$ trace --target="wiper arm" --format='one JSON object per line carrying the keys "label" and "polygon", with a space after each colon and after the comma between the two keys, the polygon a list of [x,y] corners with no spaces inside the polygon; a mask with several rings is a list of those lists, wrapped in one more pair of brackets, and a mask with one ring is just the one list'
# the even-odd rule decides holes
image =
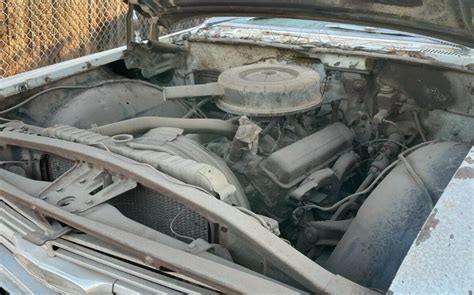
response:
{"label": "wiper arm", "polygon": [[364,33],[377,34],[397,36],[403,36],[420,38],[425,38],[424,36],[398,31],[380,28],[368,27],[364,27],[355,25],[343,24],[328,24],[324,27],[329,29],[353,32],[360,32]]}
{"label": "wiper arm", "polygon": [[325,28],[333,30],[337,30],[351,32],[357,32],[371,34],[385,35],[390,36],[407,37],[420,39],[429,40],[436,43],[450,46],[462,49],[464,47],[457,44],[431,37],[417,34],[413,33],[399,31],[381,28],[369,27],[355,25],[345,24],[326,24]]}
{"label": "wiper arm", "polygon": [[210,27],[216,25],[234,20],[240,18],[238,17],[214,17],[205,21],[203,24],[206,27]]}

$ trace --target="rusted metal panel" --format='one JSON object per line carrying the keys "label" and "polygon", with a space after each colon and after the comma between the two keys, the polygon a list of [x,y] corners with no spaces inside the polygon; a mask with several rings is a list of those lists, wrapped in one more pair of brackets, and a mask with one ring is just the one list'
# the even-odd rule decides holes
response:
{"label": "rusted metal panel", "polygon": [[[399,39],[392,36],[379,37],[362,35],[352,32],[344,34],[335,34],[330,32],[333,27],[354,28],[362,28],[355,26],[332,24],[316,26],[318,22],[314,22],[309,29],[305,26],[310,26],[310,21],[301,20],[293,23],[287,21],[287,27],[266,24],[259,21],[259,25],[249,22],[230,21],[212,24],[214,19],[218,22],[219,18],[211,18],[206,25],[201,27],[187,38],[195,43],[200,42],[230,44],[234,45],[242,44],[272,47],[303,52],[309,56],[321,59],[326,66],[333,68],[348,68],[352,70],[363,71],[368,70],[368,65],[363,57],[401,60],[434,65],[436,64],[471,72],[470,65],[474,64],[473,49],[468,49],[450,43],[442,42],[428,38],[419,38],[403,39]],[[334,59],[334,53],[339,54]]]}
{"label": "rusted metal panel", "polygon": [[390,293],[401,294],[471,294],[474,290],[474,229],[473,225],[474,221],[474,146],[470,151],[450,182],[422,228],[399,269],[390,289]]}

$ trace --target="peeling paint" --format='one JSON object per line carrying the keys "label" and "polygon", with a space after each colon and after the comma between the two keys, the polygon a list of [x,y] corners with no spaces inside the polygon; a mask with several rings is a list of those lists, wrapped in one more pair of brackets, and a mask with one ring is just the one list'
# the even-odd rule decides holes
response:
{"label": "peeling paint", "polygon": [[436,217],[437,212],[438,212],[436,208],[435,208],[430,215],[419,233],[417,238],[415,242],[417,246],[422,243],[429,239],[431,235],[431,231],[434,230],[439,223],[439,221]]}
{"label": "peeling paint", "polygon": [[465,161],[469,164],[474,164],[474,159],[472,157],[468,156],[469,157],[466,157]]}
{"label": "peeling paint", "polygon": [[454,177],[454,178],[459,179],[474,179],[474,168],[467,166],[465,167],[461,167],[456,173]]}
{"label": "peeling paint", "polygon": [[[474,274],[472,270],[472,262],[474,257],[473,244],[474,229],[472,225],[474,221],[474,201],[472,194],[474,187],[474,178],[458,178],[454,176],[446,187],[442,195],[412,246],[407,254],[389,289],[395,294],[466,294],[468,290],[472,290],[474,279]],[[466,171],[472,172],[474,165],[467,161],[473,162],[474,157],[474,148],[473,146],[458,170],[463,176]]]}
{"label": "peeling paint", "polygon": [[414,42],[406,40],[391,40],[353,36],[349,35],[333,35],[325,33],[320,33],[312,31],[286,31],[282,28],[261,26],[257,28],[251,27],[244,27],[225,22],[215,25],[202,27],[193,32],[188,38],[189,41],[203,42],[242,43],[251,43],[252,45],[269,46],[284,46],[311,53],[330,51],[337,51],[350,52],[352,56],[355,52],[367,54],[382,55],[395,59],[423,61],[427,63],[434,63],[439,62],[454,65],[458,65],[461,70],[467,70],[466,65],[472,63],[473,57],[469,54],[463,52],[460,48],[456,48],[447,44],[432,44],[420,42]]}

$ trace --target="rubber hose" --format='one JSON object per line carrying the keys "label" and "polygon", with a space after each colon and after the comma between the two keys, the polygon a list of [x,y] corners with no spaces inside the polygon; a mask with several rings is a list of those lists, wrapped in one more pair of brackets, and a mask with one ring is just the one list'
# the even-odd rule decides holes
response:
{"label": "rubber hose", "polygon": [[399,267],[425,221],[433,209],[433,200],[436,202],[470,149],[470,145],[466,144],[447,142],[439,142],[427,145],[406,156],[407,165],[400,161],[397,165],[377,186],[362,205],[353,221],[325,264],[327,269],[366,287],[387,291]]}
{"label": "rubber hose", "polygon": [[237,129],[237,127],[230,122],[217,119],[199,119],[179,118],[157,117],[140,117],[117,122],[90,129],[93,131],[104,135],[111,136],[119,134],[130,134],[143,133],[155,128],[162,127],[171,127],[183,129],[186,134],[217,134],[225,136],[229,138],[233,138]]}

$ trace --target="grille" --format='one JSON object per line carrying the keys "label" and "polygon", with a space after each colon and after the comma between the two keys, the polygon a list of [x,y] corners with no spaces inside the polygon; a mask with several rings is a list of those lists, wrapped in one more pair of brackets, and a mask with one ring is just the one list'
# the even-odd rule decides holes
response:
{"label": "grille", "polygon": [[[126,14],[128,6],[121,0],[0,0],[0,78],[6,77],[34,69],[90,54],[118,47],[126,44]],[[142,38],[148,36],[150,21],[137,13],[134,17],[134,31]],[[195,19],[176,24],[170,31],[182,30],[197,25],[205,19]]]}
{"label": "grille", "polygon": [[46,160],[47,172],[47,174],[44,178],[44,179],[52,181],[56,179],[73,167],[74,163],[71,161],[60,157],[54,156],[48,156]]}
{"label": "grille", "polygon": [[[117,208],[122,214],[131,219],[146,226],[165,234],[181,240],[185,242],[189,242],[191,237],[193,239],[201,238],[205,240],[209,240],[209,228],[207,220],[203,217],[189,208],[169,198],[163,196],[151,190],[139,185],[138,187],[123,194],[111,200],[109,203]],[[54,180],[70,169],[73,165],[73,161],[54,156],[48,156],[46,165],[48,174],[47,179]]]}

